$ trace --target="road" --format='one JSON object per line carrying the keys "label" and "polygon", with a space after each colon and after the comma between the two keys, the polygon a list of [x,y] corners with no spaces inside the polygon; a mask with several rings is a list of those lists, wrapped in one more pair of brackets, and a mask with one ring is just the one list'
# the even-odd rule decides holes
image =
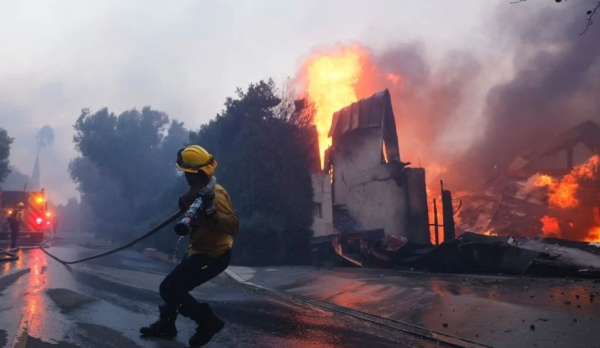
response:
{"label": "road", "polygon": [[[139,328],[155,320],[160,299],[157,290],[161,280],[172,266],[163,262],[151,260],[136,251],[127,251],[68,268],[49,258],[39,249],[19,251],[19,261],[0,263],[0,347],[46,348],[175,347],[187,347],[185,343],[194,330],[194,324],[184,317],[178,320],[179,336],[172,341],[140,338],[138,332]],[[396,331],[348,317],[257,292],[235,282],[224,274],[193,291],[193,296],[211,303],[227,325],[208,347],[399,347],[434,347],[430,342],[421,341]],[[66,260],[77,259],[103,251],[107,248],[72,239],[55,239],[48,251]]]}
{"label": "road", "polygon": [[263,286],[338,306],[417,326],[456,337],[499,348],[519,348],[542,347],[547,348],[600,347],[598,336],[600,329],[600,282],[596,280],[552,278],[516,277],[493,275],[474,275],[438,274],[378,269],[343,268],[318,270],[313,267],[300,267],[254,268],[233,266],[229,269],[244,280]]}

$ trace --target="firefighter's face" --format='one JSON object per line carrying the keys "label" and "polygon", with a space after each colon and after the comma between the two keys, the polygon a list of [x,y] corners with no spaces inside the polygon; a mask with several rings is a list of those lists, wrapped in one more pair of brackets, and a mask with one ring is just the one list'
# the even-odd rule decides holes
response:
{"label": "firefighter's face", "polygon": [[207,175],[203,172],[201,171],[198,173],[191,173],[185,172],[185,176],[186,180],[190,186],[205,185],[208,183],[209,179]]}

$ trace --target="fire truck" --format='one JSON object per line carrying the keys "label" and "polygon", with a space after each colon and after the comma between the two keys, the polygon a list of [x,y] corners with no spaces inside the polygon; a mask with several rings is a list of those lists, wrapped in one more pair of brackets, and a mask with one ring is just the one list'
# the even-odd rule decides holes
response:
{"label": "fire truck", "polygon": [[48,210],[48,206],[43,188],[41,191],[0,191],[0,206],[3,212],[2,221],[0,231],[0,241],[10,240],[10,228],[7,219],[20,202],[25,205],[23,212],[23,224],[20,229],[19,238],[17,244],[40,244],[44,239],[53,229],[54,218],[52,212]]}

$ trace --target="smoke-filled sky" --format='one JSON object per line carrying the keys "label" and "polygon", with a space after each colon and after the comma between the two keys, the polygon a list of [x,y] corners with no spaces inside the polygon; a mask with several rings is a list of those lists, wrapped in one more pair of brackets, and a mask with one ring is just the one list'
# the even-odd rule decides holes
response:
{"label": "smoke-filled sky", "polygon": [[[378,53],[382,63],[395,67],[392,51],[415,44],[426,51],[428,69],[447,72],[440,77],[452,80],[456,61],[461,61],[461,72],[476,81],[452,97],[470,117],[464,128],[454,125],[453,132],[444,135],[445,141],[456,141],[463,130],[476,128],[487,89],[498,82],[512,79],[511,49],[521,49],[531,40],[542,40],[551,48],[552,36],[560,33],[560,41],[573,34],[573,40],[598,41],[598,28],[594,28],[582,39],[575,33],[559,31],[561,21],[571,22],[568,17],[584,15],[575,11],[566,11],[560,16],[555,8],[552,20],[535,17],[547,7],[569,5],[545,1],[532,1],[512,6],[508,0],[483,1],[479,0],[373,1],[350,0],[254,1],[246,0],[212,1],[183,0],[175,2],[148,0],[116,1],[21,0],[0,2],[0,123],[15,139],[10,162],[28,175],[32,171],[35,152],[35,134],[45,124],[55,129],[55,145],[44,150],[41,164],[42,182],[54,201],[62,202],[77,194],[67,172],[68,161],[76,155],[72,142],[72,125],[83,107],[95,110],[105,106],[118,113],[130,108],[148,105],[165,112],[194,129],[215,116],[221,109],[226,97],[232,95],[236,87],[271,77],[280,82],[296,74],[302,63],[315,49],[357,42]],[[415,66],[404,64],[404,72],[419,75],[419,59],[414,59]],[[533,68],[539,63],[524,55],[523,60]],[[543,37],[534,36],[534,31],[549,28]],[[526,29],[527,36],[518,41],[520,27]],[[502,21],[518,24],[504,27]],[[454,57],[454,64],[448,64],[448,57]],[[527,22],[528,15],[538,22]]]}

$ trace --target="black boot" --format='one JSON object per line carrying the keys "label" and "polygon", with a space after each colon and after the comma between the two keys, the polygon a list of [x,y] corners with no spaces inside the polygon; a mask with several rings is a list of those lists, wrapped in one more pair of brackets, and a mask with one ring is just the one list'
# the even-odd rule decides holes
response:
{"label": "black boot", "polygon": [[159,319],[154,323],[146,327],[141,327],[140,332],[143,336],[154,337],[160,337],[169,338],[173,337],[177,335],[177,329],[175,323],[177,316],[177,310],[169,307],[166,304],[159,306]]}
{"label": "black boot", "polygon": [[209,343],[213,337],[223,329],[226,323],[223,320],[216,316],[208,304],[203,303],[199,305],[199,307],[195,309],[193,313],[186,313],[185,310],[179,312],[183,315],[186,316],[195,321],[198,325],[196,332],[189,340],[189,346],[193,348],[201,347]]}

